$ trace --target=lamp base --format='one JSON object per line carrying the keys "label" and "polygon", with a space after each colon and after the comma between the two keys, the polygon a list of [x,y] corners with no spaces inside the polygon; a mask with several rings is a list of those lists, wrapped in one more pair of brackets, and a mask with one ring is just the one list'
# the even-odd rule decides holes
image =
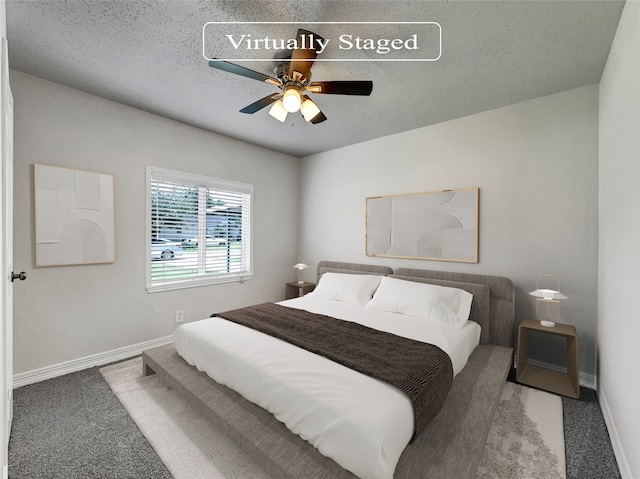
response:
{"label": "lamp base", "polygon": [[304,284],[304,280],[298,280],[297,283],[300,284]]}
{"label": "lamp base", "polygon": [[542,326],[549,327],[555,327],[555,323],[551,321],[541,320],[540,319],[540,323]]}

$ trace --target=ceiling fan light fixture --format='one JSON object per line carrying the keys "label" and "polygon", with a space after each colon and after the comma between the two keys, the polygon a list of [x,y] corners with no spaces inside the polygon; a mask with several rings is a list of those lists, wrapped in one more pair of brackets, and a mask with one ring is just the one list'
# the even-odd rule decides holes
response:
{"label": "ceiling fan light fixture", "polygon": [[[301,110],[301,114],[306,121],[315,125],[328,120],[324,114],[305,93],[314,93],[336,95],[346,95],[367,96],[371,94],[373,86],[372,81],[333,81],[311,82],[312,75],[311,68],[319,52],[313,47],[317,45],[324,45],[322,37],[312,32],[302,29],[298,29],[295,47],[286,56],[278,54],[275,58],[282,62],[273,70],[275,77],[270,76],[220,59],[209,60],[209,66],[216,69],[262,82],[278,88],[282,93],[268,95],[240,109],[240,113],[247,114],[253,114],[271,105],[269,114],[282,123],[286,121],[288,113],[295,113]],[[312,46],[306,47],[309,42]]]}
{"label": "ceiling fan light fixture", "polygon": [[283,100],[277,100],[269,110],[269,115],[275,118],[281,122],[285,121],[288,113],[283,104]]}
{"label": "ceiling fan light fixture", "polygon": [[282,100],[283,105],[285,110],[290,113],[295,113],[300,109],[301,105],[301,99],[300,92],[295,88],[288,87],[285,91]]}
{"label": "ceiling fan light fixture", "polygon": [[301,112],[304,118],[307,122],[311,121],[314,117],[320,113],[320,110],[316,104],[309,98],[305,98],[305,99],[301,106]]}

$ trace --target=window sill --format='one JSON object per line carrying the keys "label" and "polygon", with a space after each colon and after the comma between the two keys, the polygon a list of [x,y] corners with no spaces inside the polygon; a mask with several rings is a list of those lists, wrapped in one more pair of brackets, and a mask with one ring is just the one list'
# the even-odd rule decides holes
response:
{"label": "window sill", "polygon": [[221,276],[213,278],[200,278],[181,281],[163,283],[153,284],[147,284],[146,289],[148,293],[152,293],[190,288],[199,287],[217,284],[237,282],[241,283],[253,279],[253,274],[249,273],[250,274],[243,275]]}

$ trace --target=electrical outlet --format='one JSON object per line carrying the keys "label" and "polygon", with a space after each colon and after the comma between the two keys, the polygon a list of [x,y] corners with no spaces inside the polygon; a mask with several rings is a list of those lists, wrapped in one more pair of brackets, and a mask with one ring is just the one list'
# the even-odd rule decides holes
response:
{"label": "electrical outlet", "polygon": [[180,323],[184,321],[184,314],[183,310],[177,310],[175,313],[175,321],[176,323]]}

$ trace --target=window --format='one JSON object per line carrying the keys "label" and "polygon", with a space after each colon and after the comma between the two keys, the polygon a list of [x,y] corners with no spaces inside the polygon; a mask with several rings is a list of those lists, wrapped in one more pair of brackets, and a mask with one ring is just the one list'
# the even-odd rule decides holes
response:
{"label": "window", "polygon": [[184,173],[147,166],[147,290],[150,292],[224,282],[243,281],[252,277],[251,244],[251,233],[252,185]]}

